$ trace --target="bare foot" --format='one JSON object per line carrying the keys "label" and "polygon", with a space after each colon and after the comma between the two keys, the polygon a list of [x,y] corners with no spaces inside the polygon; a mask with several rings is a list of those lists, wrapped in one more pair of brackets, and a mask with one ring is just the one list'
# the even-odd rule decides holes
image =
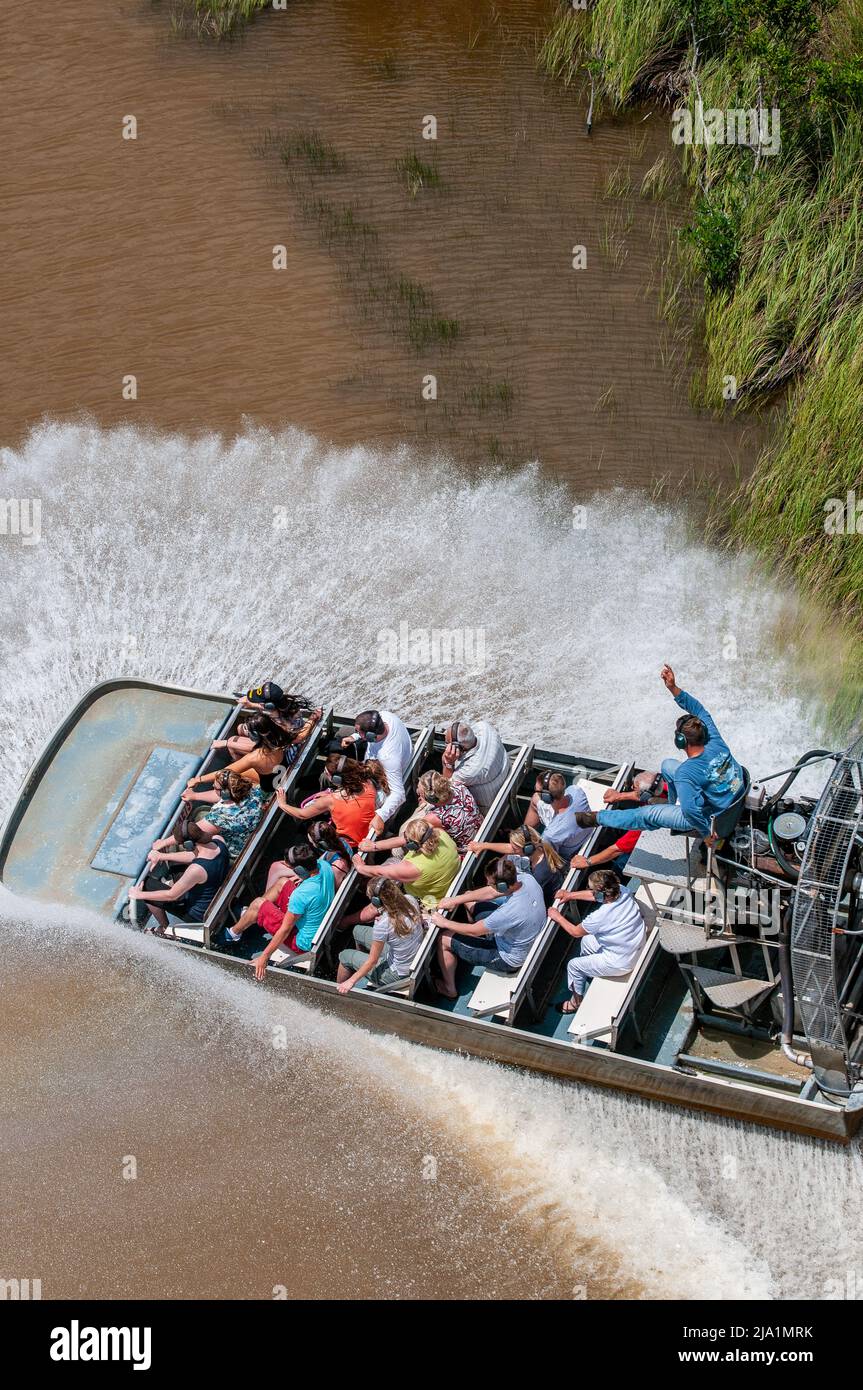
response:
{"label": "bare foot", "polygon": [[442,996],[453,1000],[459,998],[457,990],[449,991],[440,977],[432,977],[432,984],[436,992]]}

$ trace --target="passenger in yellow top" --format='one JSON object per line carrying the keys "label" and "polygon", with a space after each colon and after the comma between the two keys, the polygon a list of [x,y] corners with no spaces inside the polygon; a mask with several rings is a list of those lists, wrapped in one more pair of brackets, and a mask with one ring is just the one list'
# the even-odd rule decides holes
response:
{"label": "passenger in yellow top", "polygon": [[414,817],[403,828],[405,854],[401,860],[388,862],[381,865],[369,865],[356,854],[352,863],[362,877],[385,877],[398,882],[427,907],[434,908],[447,893],[459,869],[460,860],[457,848],[453,840],[443,829],[433,826],[425,819]]}

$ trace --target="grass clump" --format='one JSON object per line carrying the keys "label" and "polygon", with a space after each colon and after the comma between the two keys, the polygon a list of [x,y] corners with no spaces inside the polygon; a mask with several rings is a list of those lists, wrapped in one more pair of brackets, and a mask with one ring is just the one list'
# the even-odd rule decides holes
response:
{"label": "grass clump", "polygon": [[256,14],[271,7],[271,0],[182,0],[172,10],[171,23],[174,32],[182,36],[194,36],[204,39],[222,40],[235,37]]}
{"label": "grass clump", "polygon": [[441,182],[437,167],[423,160],[415,152],[411,152],[396,161],[396,171],[399,177],[405,184],[412,198],[416,197],[422,189],[436,189],[440,187]]}

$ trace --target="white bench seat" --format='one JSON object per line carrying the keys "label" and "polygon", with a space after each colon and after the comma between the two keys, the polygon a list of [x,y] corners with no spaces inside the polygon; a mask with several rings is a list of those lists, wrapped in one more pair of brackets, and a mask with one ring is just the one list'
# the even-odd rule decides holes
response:
{"label": "white bench seat", "polygon": [[169,924],[168,937],[173,936],[179,939],[201,944],[204,942],[204,927],[184,924],[177,920],[172,921],[169,917]]}
{"label": "white bench seat", "polygon": [[573,1017],[567,1032],[575,1042],[583,1042],[613,1034],[617,1026],[617,1020],[638,977],[641,967],[649,961],[658,939],[658,930],[654,925],[657,908],[667,903],[675,890],[672,885],[654,882],[642,883],[634,895],[641,908],[647,930],[642,948],[630,971],[618,977],[599,977],[592,980],[586,991],[581,1005]]}

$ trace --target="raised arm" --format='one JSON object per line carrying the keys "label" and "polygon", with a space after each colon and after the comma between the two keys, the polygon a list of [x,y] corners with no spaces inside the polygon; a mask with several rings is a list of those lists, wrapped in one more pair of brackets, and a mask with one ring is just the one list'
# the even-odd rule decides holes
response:
{"label": "raised arm", "polygon": [[667,663],[661,670],[661,678],[678,705],[687,713],[701,719],[707,729],[710,738],[722,738],[712,717],[703,705],[695,698],[679,687],[673,670]]}

